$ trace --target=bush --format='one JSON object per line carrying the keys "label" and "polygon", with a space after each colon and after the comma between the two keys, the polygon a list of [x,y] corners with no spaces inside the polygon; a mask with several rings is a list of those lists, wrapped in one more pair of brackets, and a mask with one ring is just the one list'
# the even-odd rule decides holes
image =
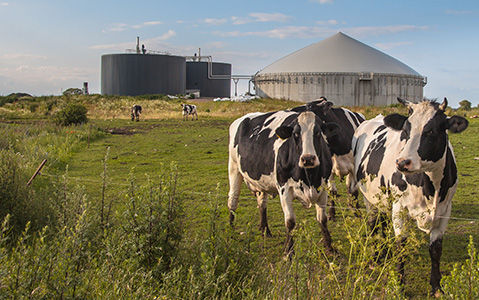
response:
{"label": "bush", "polygon": [[69,103],[60,111],[54,116],[55,123],[64,126],[75,125],[85,123],[88,121],[87,114],[87,109],[84,105],[76,103]]}
{"label": "bush", "polygon": [[471,109],[471,105],[472,105],[470,101],[466,100],[463,100],[459,102],[460,108],[461,109],[465,110],[469,110]]}
{"label": "bush", "polygon": [[444,288],[444,297],[447,299],[479,299],[479,286],[477,283],[479,279],[479,256],[476,250],[472,236],[470,236],[468,247],[468,252],[469,258],[462,264],[456,263],[450,275],[444,276],[441,282]]}

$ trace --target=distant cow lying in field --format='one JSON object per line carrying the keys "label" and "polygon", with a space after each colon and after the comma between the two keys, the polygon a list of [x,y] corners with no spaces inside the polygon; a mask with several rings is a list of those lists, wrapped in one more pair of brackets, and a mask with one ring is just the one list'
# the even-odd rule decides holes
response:
{"label": "distant cow lying in field", "polygon": [[192,115],[192,121],[196,115],[196,120],[198,120],[197,109],[196,105],[188,104],[181,104],[182,108],[183,120],[188,120],[188,115]]}
{"label": "distant cow lying in field", "polygon": [[139,117],[142,111],[142,107],[139,105],[134,105],[131,110],[131,119],[133,122],[136,118],[136,121],[139,121]]}
{"label": "distant cow lying in field", "polygon": [[[419,229],[430,234],[429,250],[431,261],[430,282],[433,294],[440,290],[440,262],[443,238],[451,212],[452,199],[458,184],[457,168],[452,147],[448,138],[448,133],[460,133],[468,127],[468,122],[465,118],[458,116],[447,117],[444,112],[447,106],[446,97],[442,104],[425,100],[417,104],[398,98],[398,101],[408,107],[410,116],[395,114],[384,117],[380,115],[373,119],[363,122],[355,132],[352,145],[354,150],[356,178],[365,200],[365,204],[371,214],[370,226],[375,227],[378,215],[387,213],[392,204],[392,220],[396,237],[400,237],[399,245],[403,242],[407,235],[403,232],[405,214],[415,220]],[[404,281],[404,261],[400,261],[398,268],[401,280]],[[390,203],[390,196],[394,197],[394,202]]]}

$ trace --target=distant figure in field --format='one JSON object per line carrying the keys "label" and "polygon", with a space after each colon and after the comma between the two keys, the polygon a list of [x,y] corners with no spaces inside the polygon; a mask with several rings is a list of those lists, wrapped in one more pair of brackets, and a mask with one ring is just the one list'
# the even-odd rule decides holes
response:
{"label": "distant figure in field", "polygon": [[181,104],[182,108],[183,120],[188,120],[188,115],[192,115],[192,121],[196,115],[196,120],[198,120],[197,109],[196,105],[185,104]]}
{"label": "distant figure in field", "polygon": [[136,117],[136,121],[139,121],[139,117],[142,112],[142,107],[139,105],[134,105],[131,110],[131,120],[134,121]]}

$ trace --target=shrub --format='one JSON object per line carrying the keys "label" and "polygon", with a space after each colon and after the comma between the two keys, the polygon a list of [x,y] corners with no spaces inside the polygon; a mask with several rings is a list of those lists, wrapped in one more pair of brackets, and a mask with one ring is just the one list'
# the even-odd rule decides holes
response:
{"label": "shrub", "polygon": [[87,113],[87,109],[84,105],[76,103],[68,103],[65,107],[54,116],[55,123],[64,126],[75,125],[88,122]]}
{"label": "shrub", "polygon": [[472,105],[470,101],[466,100],[463,100],[459,102],[460,108],[461,109],[465,110],[469,110],[471,109],[471,105]]}
{"label": "shrub", "polygon": [[470,236],[470,240],[468,246],[468,252],[469,258],[462,264],[456,263],[450,275],[444,276],[441,282],[443,286],[445,299],[479,299],[479,285],[477,284],[479,279],[479,256],[476,250],[472,236]]}

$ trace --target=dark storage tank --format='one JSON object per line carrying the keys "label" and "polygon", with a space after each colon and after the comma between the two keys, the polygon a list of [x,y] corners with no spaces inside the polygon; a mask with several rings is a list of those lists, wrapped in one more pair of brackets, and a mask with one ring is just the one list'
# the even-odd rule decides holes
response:
{"label": "dark storage tank", "polygon": [[102,56],[101,63],[101,94],[108,95],[112,95],[133,96],[149,94],[162,94],[166,95],[185,94],[186,88],[185,77],[186,79],[186,61],[185,57],[168,55],[148,54],[108,54]]}
{"label": "dark storage tank", "polygon": [[194,61],[190,62],[186,62],[186,90],[199,90],[201,97],[231,97],[231,64],[215,62]]}

